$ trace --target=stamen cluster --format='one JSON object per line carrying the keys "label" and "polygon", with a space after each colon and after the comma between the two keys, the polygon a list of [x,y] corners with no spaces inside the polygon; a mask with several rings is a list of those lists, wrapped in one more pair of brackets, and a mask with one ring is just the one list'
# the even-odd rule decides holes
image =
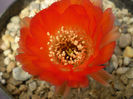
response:
{"label": "stamen cluster", "polygon": [[[57,32],[56,35],[50,35],[50,34],[48,31],[47,34],[49,37],[50,38],[48,43],[47,43],[49,46],[49,56],[51,61],[56,63],[59,64],[67,65],[71,64],[72,65],[77,66],[83,63],[86,58],[87,58],[89,53],[91,52],[88,52],[93,50],[87,48],[91,48],[88,45],[88,41],[86,40],[84,35],[79,35],[79,32],[84,32],[82,31],[81,31],[70,29],[65,29],[63,25]],[[83,34],[85,33],[81,33]]]}

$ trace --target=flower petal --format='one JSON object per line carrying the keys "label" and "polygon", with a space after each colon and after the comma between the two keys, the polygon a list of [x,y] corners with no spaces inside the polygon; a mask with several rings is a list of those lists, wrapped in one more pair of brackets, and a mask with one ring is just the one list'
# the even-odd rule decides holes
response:
{"label": "flower petal", "polygon": [[69,80],[68,85],[68,86],[72,86],[73,88],[77,88],[82,87],[80,88],[87,87],[89,83],[89,82],[87,77],[85,76],[78,76],[77,74],[78,78],[79,79],[74,79],[76,78]]}
{"label": "flower petal", "polygon": [[113,14],[111,9],[109,7],[108,9],[104,11],[103,16],[100,23],[95,32],[96,33],[92,35],[94,41],[96,41],[96,43],[95,48],[99,48],[102,40],[105,36],[106,34],[107,36],[107,32],[108,33],[112,30],[114,26],[114,22],[115,18]]}
{"label": "flower petal", "polygon": [[111,42],[115,41],[116,39],[120,37],[120,32],[118,31],[118,27],[114,27],[109,33],[105,35],[105,36],[101,42],[100,47],[101,48],[110,43]]}
{"label": "flower petal", "polygon": [[102,30],[103,34],[104,35],[112,30],[112,29],[114,25],[115,18],[113,14],[111,9],[109,8],[105,10],[103,16],[101,23],[102,28],[103,32]]}
{"label": "flower petal", "polygon": [[105,86],[109,86],[108,81],[112,79],[112,76],[110,74],[103,70],[99,70],[101,71],[94,72],[90,74],[89,75],[95,80],[99,82]]}
{"label": "flower petal", "polygon": [[98,52],[95,58],[91,64],[96,66],[99,65],[106,63],[110,58],[113,53],[115,46],[115,42],[113,42],[109,44],[100,49],[99,54]]}
{"label": "flower petal", "polygon": [[69,7],[64,11],[64,12],[61,17],[61,25],[65,26],[65,27],[69,26],[67,27],[78,27],[80,29],[84,29],[82,30],[88,31],[88,26],[89,26],[88,22],[85,21],[89,21],[88,18],[87,14],[85,10],[82,6],[77,5],[73,5]]}
{"label": "flower petal", "polygon": [[29,27],[31,19],[32,18],[26,17],[22,19],[20,23],[21,28],[25,27]]}

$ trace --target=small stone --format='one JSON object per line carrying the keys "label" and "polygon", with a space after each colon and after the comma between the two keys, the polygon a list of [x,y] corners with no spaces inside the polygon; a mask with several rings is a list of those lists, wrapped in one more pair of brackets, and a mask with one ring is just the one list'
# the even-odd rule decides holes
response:
{"label": "small stone", "polygon": [[30,76],[32,75],[28,74],[28,72],[25,72],[21,67],[17,67],[13,69],[13,78],[16,80],[24,81],[32,77]]}
{"label": "small stone", "polygon": [[121,34],[119,41],[119,45],[121,48],[125,48],[125,47],[130,45],[131,43],[131,35],[129,34],[123,34],[122,36]]}
{"label": "small stone", "polygon": [[9,74],[8,73],[4,73],[3,76],[3,78],[8,79],[9,78]]}
{"label": "small stone", "polygon": [[20,20],[19,16],[15,16],[11,18],[11,22],[16,23],[14,24],[18,24],[20,21]]}
{"label": "small stone", "polygon": [[30,83],[29,84],[29,90],[32,91],[36,90],[37,86],[36,82],[35,81]]}
{"label": "small stone", "polygon": [[30,5],[30,10],[36,9],[40,9],[40,4],[38,3],[32,2]]}
{"label": "small stone", "polygon": [[122,74],[123,74],[127,72],[129,68],[127,67],[121,67],[117,69],[116,72],[116,73],[121,75]]}
{"label": "small stone", "polygon": [[113,55],[112,56],[111,60],[113,65],[116,70],[118,66],[118,60],[115,54]]}
{"label": "small stone", "polygon": [[124,75],[123,74],[120,78],[123,83],[127,85],[128,83],[128,78]]}
{"label": "small stone", "polygon": [[16,24],[12,23],[8,23],[7,27],[8,31],[10,31],[14,30],[14,25]]}
{"label": "small stone", "polygon": [[8,58],[7,56],[4,60],[5,65],[8,65],[10,62],[9,56]]}
{"label": "small stone", "polygon": [[127,78],[132,79],[133,77],[133,68],[131,68],[125,73],[127,74],[125,74]]}
{"label": "small stone", "polygon": [[52,98],[52,97],[54,94],[51,90],[48,94],[48,98]]}
{"label": "small stone", "polygon": [[0,76],[3,76],[3,72],[0,72]]}
{"label": "small stone", "polygon": [[25,85],[20,85],[19,90],[22,91],[26,91],[27,90],[27,86]]}
{"label": "small stone", "polygon": [[3,42],[0,47],[2,50],[6,50],[10,48],[10,43],[8,42]]}
{"label": "small stone", "polygon": [[48,7],[48,4],[44,3],[46,2],[45,1],[41,2],[40,10],[42,10]]}
{"label": "small stone", "polygon": [[17,42],[21,39],[17,36],[15,37],[15,41],[13,42],[17,43],[19,43]]}
{"label": "small stone", "polygon": [[128,48],[127,46],[123,53],[123,56],[126,57],[132,58],[133,56],[133,48],[132,48],[128,46]]}
{"label": "small stone", "polygon": [[22,92],[21,91],[17,89],[13,91],[12,94],[14,95],[18,95]]}
{"label": "small stone", "polygon": [[133,28],[131,26],[129,29],[128,27],[128,32],[132,34],[133,34]]}
{"label": "small stone", "polygon": [[115,68],[114,67],[112,63],[111,61],[109,65],[105,67],[105,70],[110,73],[112,73]]}
{"label": "small stone", "polygon": [[2,40],[5,42],[10,42],[8,43],[13,42],[14,42],[14,38],[9,34],[6,34],[2,36]]}
{"label": "small stone", "polygon": [[12,92],[17,88],[15,86],[11,84],[7,84],[7,86],[6,86],[9,91]]}
{"label": "small stone", "polygon": [[116,79],[115,81],[114,79],[114,87],[116,90],[123,91],[124,90],[124,86],[120,80]]}
{"label": "small stone", "polygon": [[55,90],[55,86],[52,86],[51,85],[50,90],[54,92]]}
{"label": "small stone", "polygon": [[6,56],[8,56],[9,53],[10,55],[11,51],[12,50],[8,49],[6,50],[2,53]]}
{"label": "small stone", "polygon": [[15,80],[13,77],[10,77],[8,81],[8,83],[9,83],[15,86],[18,86],[22,84],[22,81]]}
{"label": "small stone", "polygon": [[121,26],[121,24],[117,18],[115,21],[115,25],[117,26]]}
{"label": "small stone", "polygon": [[19,15],[22,20],[23,18],[29,16],[29,8],[28,7],[24,9],[23,9],[20,14],[21,15]]}
{"label": "small stone", "polygon": [[131,61],[129,65],[129,67],[131,67],[132,69],[133,65],[133,62]]}
{"label": "small stone", "polygon": [[129,65],[129,64],[131,60],[129,57],[124,57],[124,65]]}
{"label": "small stone", "polygon": [[117,56],[121,56],[122,55],[122,51],[119,46],[116,46],[114,51]]}
{"label": "small stone", "polygon": [[25,92],[23,92],[19,95],[19,99],[31,99],[29,95]]}
{"label": "small stone", "polygon": [[14,51],[18,50],[16,49],[20,47],[19,46],[17,43],[13,43],[12,42],[11,47],[13,50]]}
{"label": "small stone", "polygon": [[[14,55],[14,53],[13,54],[8,54],[8,56],[10,60],[15,61],[15,56],[16,56],[16,54]],[[14,51],[15,52],[15,51]]]}
{"label": "small stone", "polygon": [[0,82],[3,84],[7,83],[6,82],[5,79],[2,79]]}
{"label": "small stone", "polygon": [[7,69],[3,66],[0,66],[0,70],[1,72],[5,72],[6,70]]}
{"label": "small stone", "polygon": [[32,98],[30,99],[42,99],[37,95],[32,95]]}
{"label": "small stone", "polygon": [[36,10],[32,10],[29,15],[29,17],[31,17],[35,16],[38,11]]}
{"label": "small stone", "polygon": [[10,32],[10,35],[13,37],[17,36],[16,35],[16,31],[12,32]]}
{"label": "small stone", "polygon": [[14,63],[16,62],[10,62],[8,66],[7,67],[7,72],[10,73],[12,71],[16,64]]}
{"label": "small stone", "polygon": [[121,67],[123,65],[123,61],[122,57],[119,57],[118,60],[119,67]]}

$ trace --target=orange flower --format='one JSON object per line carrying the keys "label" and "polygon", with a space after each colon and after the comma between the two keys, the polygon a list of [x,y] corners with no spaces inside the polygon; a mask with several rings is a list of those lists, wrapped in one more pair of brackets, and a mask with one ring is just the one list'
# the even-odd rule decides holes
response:
{"label": "orange flower", "polygon": [[67,86],[63,89],[67,90],[68,87],[84,87],[88,86],[88,81],[87,76],[89,75],[99,82],[104,85],[108,85],[107,81],[112,77],[104,70],[101,69],[105,67],[101,65],[107,62],[110,58],[114,50],[115,44],[115,40],[119,37],[119,33],[114,25],[114,21],[115,19],[112,13],[111,9],[107,9],[103,12],[102,8],[102,4],[101,0],[62,0],[53,4],[49,7],[43,10],[38,13],[32,18],[27,17],[22,20],[21,25],[21,32],[18,52],[20,53],[16,57],[18,61],[20,61],[23,66],[23,69],[33,75],[41,79],[49,82],[57,86],[57,90],[59,90],[61,86]]}

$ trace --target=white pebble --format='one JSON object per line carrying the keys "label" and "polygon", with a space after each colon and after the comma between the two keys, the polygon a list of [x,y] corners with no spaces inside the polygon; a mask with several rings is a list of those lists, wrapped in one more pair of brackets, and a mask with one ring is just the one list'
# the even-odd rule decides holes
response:
{"label": "white pebble", "polygon": [[124,65],[129,65],[129,64],[131,60],[129,57],[124,57]]}
{"label": "white pebble", "polygon": [[6,82],[5,79],[2,79],[1,82],[3,84],[7,83]]}
{"label": "white pebble", "polygon": [[8,49],[6,50],[2,53],[6,56],[8,56],[9,53],[10,55],[11,51],[12,50]]}
{"label": "white pebble", "polygon": [[5,65],[8,65],[10,62],[9,56],[8,58],[7,56],[4,60]]}
{"label": "white pebble", "polygon": [[8,42],[3,42],[1,46],[0,47],[2,50],[6,50],[10,48],[10,43]]}
{"label": "white pebble", "polygon": [[11,47],[13,50],[14,51],[18,50],[16,49],[20,47],[19,46],[17,43],[13,43],[12,42]]}
{"label": "white pebble", "polygon": [[0,76],[4,75],[3,74],[3,72],[0,72]]}
{"label": "white pebble", "polygon": [[14,67],[12,74],[13,74],[13,78],[16,80],[24,81],[30,78],[31,78],[31,75],[27,73],[29,72],[25,72],[21,67],[16,67],[15,69]]}
{"label": "white pebble", "polygon": [[18,24],[20,22],[20,18],[17,16],[15,16],[11,18],[11,22],[16,23],[14,24]]}
{"label": "white pebble", "polygon": [[116,72],[116,73],[121,75],[122,74],[123,74],[127,72],[129,68],[125,67],[121,67],[117,69]]}
{"label": "white pebble", "polygon": [[15,37],[15,41],[13,42],[17,43],[19,43],[17,42],[21,39],[17,36]]}

